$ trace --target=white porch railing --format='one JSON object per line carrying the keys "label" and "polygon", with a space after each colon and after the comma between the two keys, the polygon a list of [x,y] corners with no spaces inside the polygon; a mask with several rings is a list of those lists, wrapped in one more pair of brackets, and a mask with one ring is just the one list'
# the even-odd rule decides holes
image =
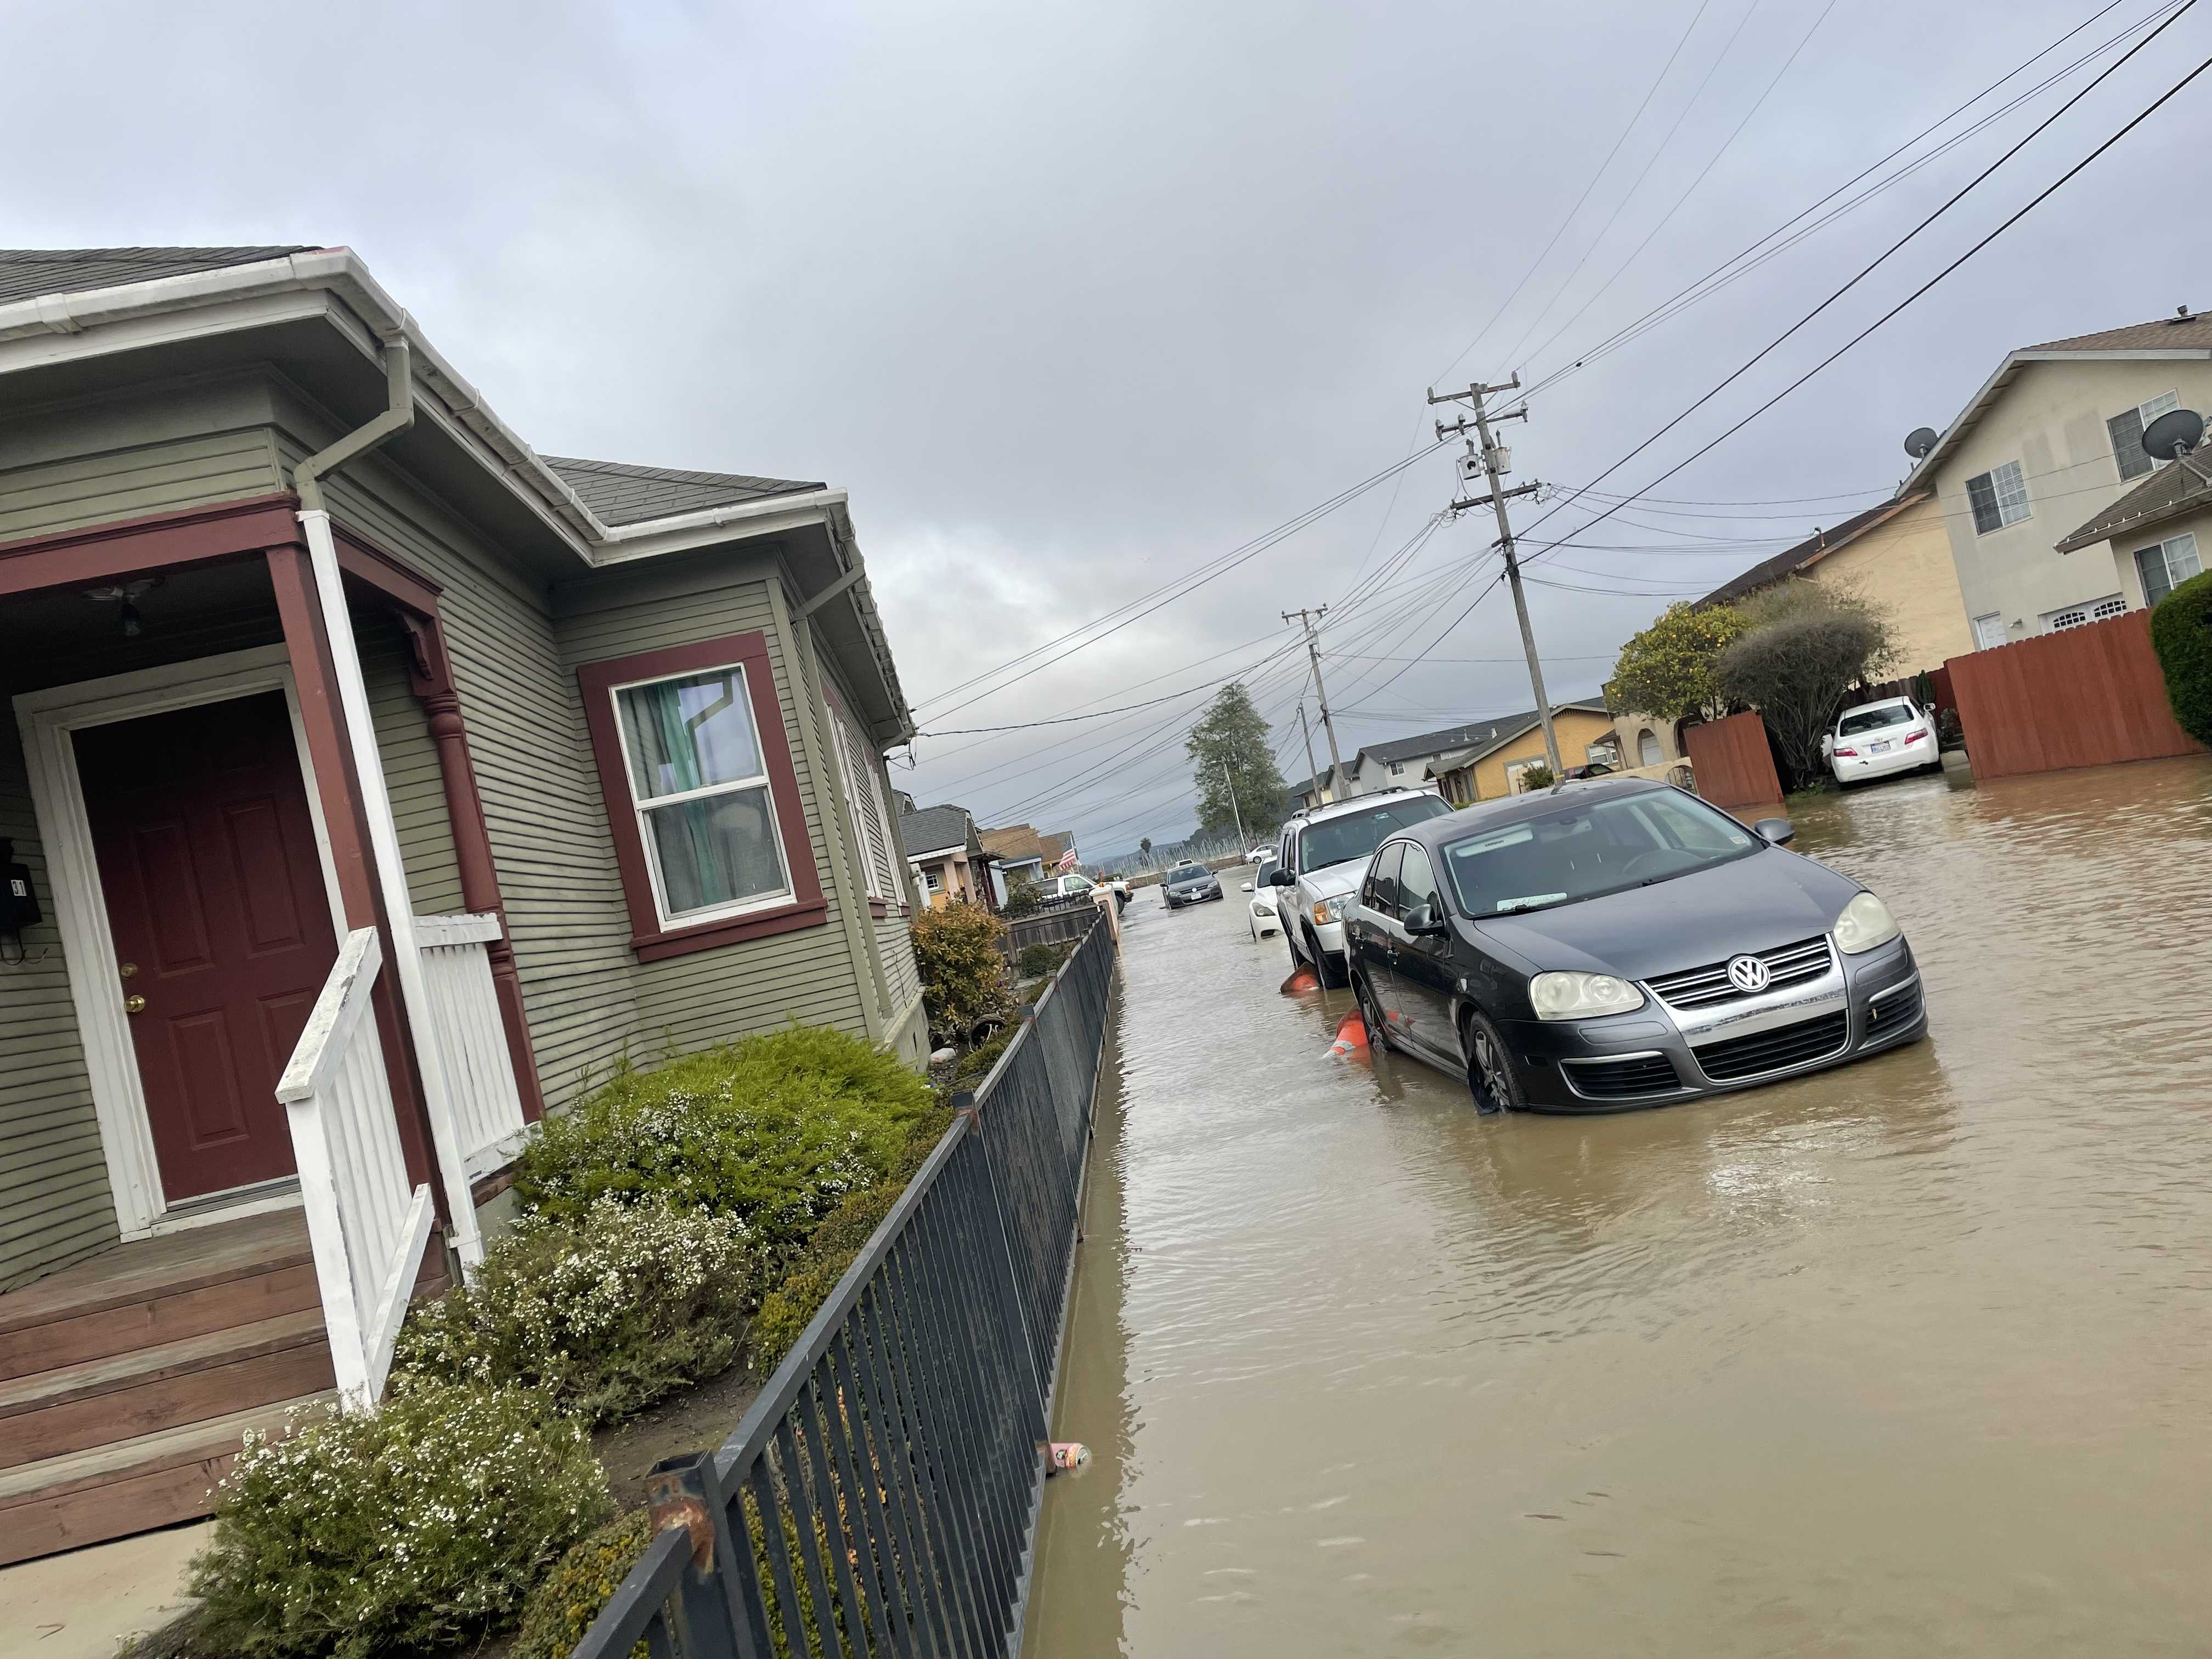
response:
{"label": "white porch railing", "polygon": [[471,1181],[511,1162],[528,1134],[486,946],[501,937],[501,921],[495,915],[463,915],[414,918],[432,1016],[431,1040],[439,1048],[460,1152]]}
{"label": "white porch railing", "polygon": [[275,1091],[287,1110],[337,1385],[349,1401],[366,1406],[379,1400],[434,1218],[431,1188],[410,1186],[371,997],[383,954],[374,929],[349,933]]}

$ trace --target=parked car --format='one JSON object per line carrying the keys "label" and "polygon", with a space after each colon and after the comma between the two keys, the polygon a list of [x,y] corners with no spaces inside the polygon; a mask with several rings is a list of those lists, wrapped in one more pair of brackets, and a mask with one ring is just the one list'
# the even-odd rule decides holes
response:
{"label": "parked car", "polygon": [[1204,866],[1193,862],[1184,862],[1170,870],[1162,878],[1163,895],[1168,908],[1172,910],[1189,904],[1223,898],[1223,891],[1217,877]]}
{"label": "parked car", "polygon": [[1940,745],[1935,714],[1908,698],[1899,697],[1844,708],[1821,742],[1837,782],[1845,785],[1903,772],[1941,767]]}
{"label": "parked car", "polygon": [[1126,907],[1129,897],[1129,890],[1126,879],[1110,879],[1102,882],[1079,872],[1069,872],[1049,878],[1036,885],[1035,890],[1040,901],[1048,903],[1062,899],[1090,897],[1101,884],[1106,886],[1115,894],[1117,908]]}
{"label": "parked car", "polygon": [[1606,1110],[1668,1102],[1765,1083],[1911,1042],[1927,1030],[1917,963],[1898,923],[1881,899],[1852,879],[1783,848],[1793,834],[1786,819],[1765,819],[1749,830],[1692,796],[1656,781],[1608,778],[1478,806],[1394,834],[1373,857],[1350,922],[1355,992],[1375,1041],[1466,1078],[1482,1109]]}
{"label": "parked car", "polygon": [[1254,879],[1241,884],[1241,892],[1247,896],[1248,923],[1254,940],[1279,931],[1280,924],[1276,896],[1279,890],[1265,879],[1276,858],[1273,849],[1262,849],[1252,855]]}
{"label": "parked car", "polygon": [[1347,981],[1342,919],[1354,901],[1370,857],[1384,837],[1399,829],[1451,812],[1451,806],[1432,790],[1393,788],[1328,804],[1294,814],[1283,826],[1278,849],[1279,864],[1265,878],[1276,888],[1280,921],[1294,970],[1303,963],[1311,964],[1325,987],[1343,987]]}

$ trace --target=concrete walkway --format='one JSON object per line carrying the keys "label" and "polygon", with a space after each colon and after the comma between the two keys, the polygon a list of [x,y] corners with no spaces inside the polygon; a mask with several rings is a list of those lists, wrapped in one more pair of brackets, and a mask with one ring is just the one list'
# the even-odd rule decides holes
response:
{"label": "concrete walkway", "polygon": [[166,1626],[187,1605],[182,1589],[188,1562],[205,1545],[211,1522],[202,1521],[0,1568],[0,1659],[110,1659],[125,1641]]}

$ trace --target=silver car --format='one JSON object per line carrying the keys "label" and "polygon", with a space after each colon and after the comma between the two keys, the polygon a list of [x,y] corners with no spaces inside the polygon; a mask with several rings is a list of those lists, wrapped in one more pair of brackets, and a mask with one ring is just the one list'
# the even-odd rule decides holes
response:
{"label": "silver car", "polygon": [[1375,848],[1391,833],[1453,811],[1448,803],[1431,791],[1397,788],[1356,796],[1297,813],[1282,826],[1278,864],[1264,878],[1275,889],[1279,921],[1295,970],[1302,963],[1312,965],[1324,986],[1339,988],[1349,982],[1343,922],[1354,901]]}

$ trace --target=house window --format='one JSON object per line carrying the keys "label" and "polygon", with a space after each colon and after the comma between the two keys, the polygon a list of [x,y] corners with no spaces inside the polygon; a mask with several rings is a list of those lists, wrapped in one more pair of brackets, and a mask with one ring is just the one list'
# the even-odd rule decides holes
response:
{"label": "house window", "polygon": [[2113,452],[2123,480],[2135,479],[2154,471],[2157,464],[2143,448],[2142,440],[2145,428],[2159,416],[2180,406],[2177,392],[2169,392],[2108,420],[2107,425]]}
{"label": "house window", "polygon": [[2046,614],[2042,617],[2046,631],[2056,633],[2125,615],[2127,606],[2124,598],[2116,594],[2087,604]]}
{"label": "house window", "polygon": [[664,922],[716,917],[786,900],[791,891],[775,818],[773,799],[740,665],[623,687],[616,693],[635,809],[651,860]]}
{"label": "house window", "polygon": [[1659,764],[1664,760],[1662,746],[1655,732],[1647,727],[1638,733],[1638,765],[1647,767]]}
{"label": "house window", "polygon": [[2006,643],[2006,629],[2001,611],[1976,617],[1972,620],[1972,629],[1977,649],[1990,649]]}
{"label": "house window", "polygon": [[941,868],[937,866],[925,866],[922,871],[925,890],[933,895],[940,894],[944,890],[944,882]]}
{"label": "house window", "polygon": [[2202,567],[2194,532],[2185,532],[2152,546],[2137,550],[2134,556],[2143,586],[2146,605],[2154,607],[2179,583],[2200,574]]}
{"label": "house window", "polygon": [[1594,765],[1601,764],[1616,768],[1621,764],[1619,738],[1615,736],[1611,736],[1587,744],[1585,750],[1586,763]]}
{"label": "house window", "polygon": [[826,911],[764,635],[756,632],[678,646],[584,665],[576,671],[635,948],[640,960],[652,960],[823,922]]}
{"label": "house window", "polygon": [[2020,462],[2009,461],[1990,471],[1969,478],[1966,486],[1977,532],[1984,534],[2030,518],[2030,509]]}

